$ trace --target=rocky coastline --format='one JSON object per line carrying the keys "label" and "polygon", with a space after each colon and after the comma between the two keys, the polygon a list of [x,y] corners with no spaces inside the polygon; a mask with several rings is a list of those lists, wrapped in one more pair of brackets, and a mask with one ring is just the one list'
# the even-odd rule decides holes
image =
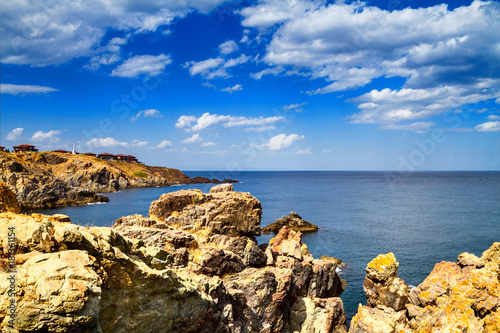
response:
{"label": "rocky coastline", "polygon": [[[348,328],[341,295],[348,284],[336,272],[339,263],[338,259],[326,257],[315,260],[302,240],[302,233],[283,226],[269,244],[258,244],[254,237],[260,233],[262,206],[250,193],[234,192],[231,185],[217,185],[208,194],[197,190],[184,190],[162,195],[150,205],[149,216],[133,215],[119,218],[112,228],[76,226],[64,215],[19,214],[9,188],[0,186],[0,238],[1,265],[0,278],[0,330],[4,332],[199,332],[203,333],[250,332],[318,333],[327,332],[375,333],[398,332],[500,332],[500,243],[495,243],[479,257],[466,253],[459,254],[458,262],[439,262],[428,277],[412,290],[397,274],[399,264],[392,253],[380,255],[367,264],[364,288],[367,300],[366,305],[360,305]],[[15,277],[16,281],[15,316],[11,317],[8,311],[10,287],[8,277],[14,274],[8,267],[9,231],[13,226],[15,234]]]}
{"label": "rocky coastline", "polygon": [[139,187],[159,187],[184,184],[235,182],[237,181],[229,179],[220,180],[201,177],[190,177],[176,169],[161,167],[155,167],[116,161],[106,161],[90,156],[49,152],[16,154],[0,151],[0,181],[4,182],[16,196],[18,201],[23,209],[34,209],[86,204],[96,202],[106,202],[110,200],[103,193],[116,191],[120,189]]}

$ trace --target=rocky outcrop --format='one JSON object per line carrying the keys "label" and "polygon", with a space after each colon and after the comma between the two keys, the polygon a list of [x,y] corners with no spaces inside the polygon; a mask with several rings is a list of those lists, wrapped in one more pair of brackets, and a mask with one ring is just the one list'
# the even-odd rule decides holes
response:
{"label": "rocky outcrop", "polygon": [[[271,244],[259,246],[253,238],[239,233],[235,236],[192,223],[189,228],[169,223],[163,218],[134,215],[118,219],[113,228],[83,227],[71,224],[65,216],[24,215],[0,213],[0,250],[8,249],[7,228],[15,226],[17,251],[15,272],[5,269],[0,272],[0,329],[4,332],[124,332],[215,333],[240,332],[346,332],[346,318],[340,296],[346,285],[336,272],[336,262],[327,260],[315,260],[301,241],[300,233],[283,228]],[[225,210],[255,206],[258,201],[249,195],[230,192],[214,192],[197,205],[221,200]],[[259,227],[260,215],[250,209],[243,211],[250,215],[240,220],[245,227],[234,230],[246,230],[248,221],[255,218]],[[6,277],[15,274],[17,297],[9,297],[10,285]],[[12,298],[15,300],[15,317],[11,318],[7,310]]]}
{"label": "rocky outcrop", "polygon": [[149,211],[149,216],[156,219],[164,221],[167,225],[178,226],[182,228],[194,231],[198,229],[207,229],[214,233],[225,234],[230,236],[247,235],[258,235],[260,232],[260,225],[262,210],[261,203],[255,198],[248,193],[228,191],[205,194],[199,190],[183,190],[164,194],[157,200],[152,202]]}
{"label": "rocky outcrop", "polygon": [[350,332],[354,333],[363,332],[476,332],[491,333],[500,331],[500,243],[494,243],[480,258],[472,254],[466,253],[459,254],[458,263],[448,262],[443,262],[436,264],[433,270],[424,282],[409,292],[403,281],[397,278],[395,274],[398,266],[392,254],[377,257],[368,266],[364,288],[367,295],[368,306],[359,306],[358,312],[351,322]]}
{"label": "rocky outcrop", "polygon": [[46,208],[108,201],[107,197],[98,193],[115,191],[122,188],[157,186],[167,186],[177,184],[206,183],[219,180],[199,177],[195,179],[189,177],[178,170],[160,167],[151,167],[140,164],[133,164],[124,162],[106,161],[90,156],[46,152],[38,153],[16,154],[0,152],[0,181],[5,182],[10,189],[16,196],[23,209],[34,208]]}
{"label": "rocky outcrop", "polygon": [[265,233],[273,232],[277,233],[283,226],[287,226],[291,230],[303,232],[308,232],[317,231],[319,228],[315,225],[302,219],[300,215],[294,212],[290,212],[288,216],[283,216],[277,220],[273,223],[261,229]]}
{"label": "rocky outcrop", "polygon": [[14,193],[9,189],[5,183],[1,182],[0,183],[0,212],[5,211],[10,212],[14,212],[18,213],[21,211],[21,207]]}

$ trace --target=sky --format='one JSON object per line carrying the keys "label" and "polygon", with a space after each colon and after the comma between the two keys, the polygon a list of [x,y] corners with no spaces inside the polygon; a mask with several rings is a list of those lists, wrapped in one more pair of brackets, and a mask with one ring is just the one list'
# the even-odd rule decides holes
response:
{"label": "sky", "polygon": [[447,170],[500,170],[500,3],[496,1],[437,1],[431,0],[337,1],[271,0],[249,1],[197,0],[123,1],[95,0],[0,1],[0,47],[0,145],[8,147],[23,143],[35,144],[40,151],[60,149],[99,153],[132,154],[144,163],[187,170],[379,170],[402,171]]}

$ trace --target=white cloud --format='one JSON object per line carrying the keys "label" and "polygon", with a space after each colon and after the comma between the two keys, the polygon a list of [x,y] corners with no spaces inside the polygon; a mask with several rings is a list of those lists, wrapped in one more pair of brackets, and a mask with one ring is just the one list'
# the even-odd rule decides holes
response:
{"label": "white cloud", "polygon": [[407,124],[401,125],[403,124],[390,124],[379,127],[382,129],[389,130],[395,130],[416,131],[422,131],[427,130],[431,127],[435,125],[435,123],[431,122],[412,122],[414,123]]}
{"label": "white cloud", "polygon": [[182,143],[189,144],[195,143],[203,141],[199,134],[194,134],[193,136],[189,137],[182,141]]}
{"label": "white cloud", "polygon": [[199,62],[191,61],[185,63],[183,68],[188,68],[191,76],[200,75],[208,80],[216,78],[227,78],[231,77],[227,70],[229,68],[237,66],[246,63],[251,57],[241,54],[238,58],[225,59],[221,57],[207,59]]}
{"label": "white cloud", "polygon": [[241,91],[243,89],[242,86],[243,85],[237,84],[232,87],[228,87],[221,89],[221,91],[225,92],[229,92],[227,93],[231,94],[235,91]]}
{"label": "white cloud", "polygon": [[56,91],[60,91],[58,89],[54,89],[54,88],[36,85],[26,85],[4,84],[0,84],[0,92],[3,94],[10,94],[14,95],[21,94],[30,94],[35,93],[33,94],[47,93]]}
{"label": "white cloud", "polygon": [[86,142],[86,145],[92,147],[101,147],[105,148],[112,147],[129,147],[129,143],[117,141],[116,139],[109,137],[105,138],[94,138]]}
{"label": "white cloud", "polygon": [[246,129],[246,131],[253,132],[271,131],[276,129],[276,127],[274,126],[261,126],[259,127],[250,127]]}
{"label": "white cloud", "polygon": [[[354,114],[350,117],[352,123],[371,123],[386,124],[410,120],[422,119],[437,115],[458,107],[465,104],[474,103],[500,97],[500,92],[493,89],[481,89],[482,81],[474,85],[458,87],[459,86],[449,86],[425,89],[415,89],[403,88],[399,90],[392,90],[387,88],[380,91],[375,90],[352,99],[353,102],[357,103],[361,112]],[[496,80],[499,85],[500,80]]]}
{"label": "white cloud", "polygon": [[[290,75],[310,75],[311,79],[323,78],[327,85],[307,93],[320,94],[363,87],[377,78],[401,77],[406,81],[402,89],[389,90],[395,95],[411,95],[410,103],[385,101],[383,106],[377,102],[374,110],[368,101],[360,106],[361,112],[353,117],[354,122],[384,123],[426,118],[466,104],[492,99],[499,101],[500,70],[496,64],[499,54],[500,34],[491,35],[491,31],[500,31],[500,3],[496,1],[474,1],[469,5],[449,10],[445,4],[430,7],[408,8],[390,11],[367,5],[368,2],[334,3],[300,0],[291,1],[261,0],[256,5],[238,11],[243,17],[242,25],[273,33],[262,60],[271,67],[251,76],[258,79],[267,74],[282,75],[275,68],[284,67]],[[430,95],[444,92],[444,100],[430,103],[431,96],[416,98],[420,95]]]}
{"label": "white cloud", "polygon": [[266,117],[268,118],[260,117],[257,118],[253,117],[235,116],[211,114],[207,112],[200,117],[190,116],[184,115],[178,118],[175,126],[178,128],[183,128],[187,131],[197,131],[221,124],[224,128],[243,127],[248,127],[255,126],[259,127],[264,126],[268,126],[285,121],[285,118],[280,116]]}
{"label": "white cloud", "polygon": [[60,140],[58,136],[62,133],[58,130],[52,130],[48,132],[39,131],[35,132],[31,138],[32,141],[39,142],[47,142],[51,143],[53,142],[57,142]]}
{"label": "white cloud", "polygon": [[490,122],[487,122],[480,124],[475,127],[475,130],[479,132],[500,132],[500,121],[494,121]]}
{"label": "white cloud", "polygon": [[130,58],[126,60],[112,71],[111,76],[126,77],[133,78],[143,74],[150,76],[154,76],[159,74],[164,71],[166,66],[170,64],[172,61],[169,55],[161,54],[157,56],[149,55],[141,55]]}
{"label": "white cloud", "polygon": [[294,154],[298,155],[311,154],[312,152],[310,148],[306,148],[308,149],[300,150],[300,149],[295,152]]}
{"label": "white cloud", "polygon": [[131,121],[135,121],[142,116],[145,117],[157,118],[161,118],[163,117],[158,110],[154,109],[148,109],[146,110],[142,110],[138,112],[135,116],[131,117]]}
{"label": "white cloud", "polygon": [[283,108],[283,110],[287,111],[294,110],[297,112],[301,112],[302,111],[302,107],[308,104],[308,102],[302,102],[304,103],[299,103],[287,105],[286,104]]}
{"label": "white cloud", "polygon": [[148,143],[148,141],[133,140],[130,144],[132,147],[143,147],[147,145]]}
{"label": "white cloud", "polygon": [[164,140],[159,144],[158,143],[157,148],[164,148],[172,146],[172,142],[168,140]]}
{"label": "white cloud", "polygon": [[296,134],[287,135],[282,133],[275,136],[271,138],[269,142],[258,146],[253,146],[258,149],[275,150],[281,150],[288,147],[298,140],[304,139],[304,135],[300,136]]}
{"label": "white cloud", "polygon": [[239,48],[237,44],[233,40],[229,40],[219,45],[219,49],[221,54],[229,54],[234,52],[238,50]]}
{"label": "white cloud", "polygon": [[23,132],[24,128],[16,128],[9,132],[5,140],[12,141],[16,140],[20,138]]}
{"label": "white cloud", "polygon": [[208,147],[215,146],[218,144],[214,142],[205,142],[201,144],[201,147]]}
{"label": "white cloud", "polygon": [[500,116],[498,115],[490,115],[486,118],[489,120],[500,120]]}
{"label": "white cloud", "polygon": [[180,1],[163,0],[151,2],[146,2],[138,0],[122,1],[108,1],[104,0],[88,1],[71,1],[49,0],[43,1],[27,0],[25,1],[0,1],[0,10],[2,17],[0,28],[2,35],[1,43],[2,55],[2,63],[37,66],[57,65],[67,62],[74,58],[85,57],[92,57],[100,53],[94,46],[101,45],[108,29],[125,32],[140,33],[155,31],[164,26],[170,24],[175,18],[182,17],[195,10],[207,13],[216,8],[224,0],[202,0]]}
{"label": "white cloud", "polygon": [[279,67],[269,68],[267,68],[259,72],[250,74],[251,77],[257,80],[259,80],[265,75],[277,75],[283,72],[284,70],[285,69],[281,66],[277,66]]}

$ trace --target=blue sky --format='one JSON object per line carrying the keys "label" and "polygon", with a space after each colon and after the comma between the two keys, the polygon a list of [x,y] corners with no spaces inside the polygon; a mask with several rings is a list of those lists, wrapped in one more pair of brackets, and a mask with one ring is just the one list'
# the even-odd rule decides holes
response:
{"label": "blue sky", "polygon": [[8,148],[24,142],[35,144],[40,150],[72,149],[74,143],[80,152],[101,152],[134,154],[144,163],[191,170],[500,170],[500,3],[496,1],[365,1],[304,1],[300,0],[224,1],[220,0],[138,1],[58,1],[1,1],[1,85],[0,144]]}

